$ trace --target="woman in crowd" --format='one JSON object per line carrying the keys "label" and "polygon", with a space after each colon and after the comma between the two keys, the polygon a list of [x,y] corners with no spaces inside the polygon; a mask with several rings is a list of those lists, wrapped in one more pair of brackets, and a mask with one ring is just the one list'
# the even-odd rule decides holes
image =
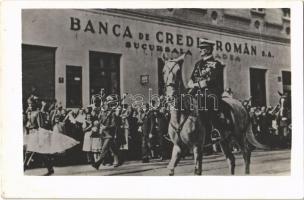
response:
{"label": "woman in crowd", "polygon": [[83,123],[83,126],[82,126],[84,134],[83,146],[82,150],[87,153],[86,154],[88,163],[92,163],[94,162],[94,158],[92,150],[92,139],[91,137],[92,133],[91,129],[93,125],[91,119],[91,115],[88,113],[87,112],[85,123]]}
{"label": "woman in crowd", "polygon": [[[78,144],[78,142],[71,138],[57,132],[52,131],[45,129],[46,125],[45,124],[47,118],[44,118],[43,114],[46,104],[42,103],[41,109],[39,109],[39,103],[37,99],[33,98],[28,98],[28,105],[26,122],[26,126],[27,134],[24,143],[25,143],[26,151],[25,161],[24,159],[25,164],[24,169],[26,169],[34,154],[38,154],[42,156],[41,157],[48,171],[45,175],[52,175],[54,172],[52,158],[55,153],[61,153],[70,148]],[[43,112],[40,111],[43,110]]]}

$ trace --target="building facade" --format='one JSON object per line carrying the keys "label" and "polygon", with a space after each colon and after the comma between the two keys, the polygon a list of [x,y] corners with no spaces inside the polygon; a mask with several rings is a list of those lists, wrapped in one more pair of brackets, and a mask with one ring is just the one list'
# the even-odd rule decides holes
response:
{"label": "building facade", "polygon": [[98,94],[103,87],[107,94],[118,94],[129,93],[128,99],[132,100],[142,94],[147,101],[149,95],[162,94],[162,53],[166,51],[169,55],[186,53],[185,61],[182,68],[184,82],[188,81],[195,63],[199,58],[199,50],[197,46],[199,38],[207,38],[216,41],[214,56],[223,63],[223,88],[229,87],[233,90],[235,98],[242,100],[252,96],[252,104],[260,106],[277,104],[279,98],[278,91],[290,92],[291,84],[290,39],[290,17],[289,9],[260,9],[124,9],[84,10],[78,9],[22,10],[22,57],[23,95],[24,99],[30,92],[32,87],[36,88],[41,96],[50,99],[56,99],[68,108],[85,106],[90,104],[92,94]]}

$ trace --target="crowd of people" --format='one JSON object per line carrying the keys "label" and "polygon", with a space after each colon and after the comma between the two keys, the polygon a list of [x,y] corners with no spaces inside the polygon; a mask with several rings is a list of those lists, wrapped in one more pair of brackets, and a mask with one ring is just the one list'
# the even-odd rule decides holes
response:
{"label": "crowd of people", "polygon": [[[156,158],[163,159],[163,155],[159,149],[164,147],[166,141],[169,146],[168,136],[166,140],[163,136],[158,134],[154,131],[148,135],[143,133],[143,120],[151,109],[148,103],[143,106],[136,109],[130,105],[121,103],[121,100],[115,100],[110,96],[103,98],[93,98],[92,104],[84,108],[78,108],[68,109],[64,108],[60,102],[52,101],[47,102],[42,100],[34,95],[31,95],[27,100],[24,112],[24,134],[28,135],[32,125],[30,122],[29,116],[33,113],[33,102],[37,105],[34,109],[39,112],[38,122],[35,126],[35,129],[41,128],[65,135],[80,143],[64,153],[65,161],[70,161],[70,163],[82,163],[86,162],[91,163],[93,167],[98,168],[100,164],[117,166],[121,165],[124,160],[129,159],[137,159],[145,162],[149,162],[149,158]],[[166,109],[163,108],[158,110],[168,119],[168,112],[165,113]],[[111,107],[111,103],[115,104],[116,108]]]}
{"label": "crowd of people", "polygon": [[[255,107],[250,105],[249,101],[244,101],[243,104],[247,109],[249,113],[251,120],[252,125],[252,129],[255,135],[259,141],[272,147],[281,147],[290,146],[291,140],[291,118],[290,116],[284,129],[281,132],[280,125],[280,121],[278,117],[279,108],[279,104],[274,107],[270,106]],[[289,116],[291,110],[289,109]]]}
{"label": "crowd of people", "polygon": [[[151,108],[148,103],[143,106],[136,109],[130,105],[122,103],[120,99],[114,100],[111,96],[99,98],[93,98],[92,104],[84,108],[68,109],[64,108],[60,102],[52,101],[47,102],[40,99],[32,94],[27,101],[27,106],[24,111],[24,125],[25,135],[29,134],[32,125],[28,116],[33,112],[33,102],[35,101],[37,105],[35,109],[38,111],[39,115],[37,127],[63,134],[79,142],[79,144],[67,151],[65,160],[69,160],[73,163],[91,163],[97,170],[101,164],[116,167],[122,164],[123,161],[128,159],[139,160],[143,162],[149,162],[149,158],[155,158],[164,159],[165,156],[169,157],[172,148],[169,137],[164,132],[160,134],[155,131],[150,132],[148,135],[143,133],[143,120],[152,109],[163,115],[165,120],[169,120],[170,116],[169,110],[164,107]],[[250,101],[246,100],[242,102],[248,111],[252,122],[252,129],[259,141],[265,144],[273,146],[280,146],[274,143],[282,139],[279,135],[276,117],[276,108],[270,107],[254,107],[250,106]],[[111,106],[113,102],[117,105],[114,110]],[[225,91],[225,95],[231,95],[231,91]],[[214,145],[213,152],[220,150]],[[237,146],[234,147],[237,152]]]}

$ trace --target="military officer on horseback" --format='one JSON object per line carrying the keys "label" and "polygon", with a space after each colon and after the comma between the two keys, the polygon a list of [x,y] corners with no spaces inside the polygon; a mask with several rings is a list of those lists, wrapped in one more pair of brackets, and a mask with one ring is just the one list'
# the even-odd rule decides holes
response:
{"label": "military officer on horseback", "polygon": [[[221,95],[222,91],[220,83],[222,83],[221,76],[222,70],[221,72],[222,64],[213,57],[213,53],[215,42],[207,39],[200,39],[199,42],[200,53],[201,59],[195,64],[194,69],[192,73],[190,81],[188,83],[189,91],[191,95],[199,95],[199,101],[198,105],[202,105],[204,107],[195,106],[198,111],[204,111],[199,113],[204,119],[210,122],[213,126],[213,130],[218,130],[221,125],[219,117],[221,113],[219,113],[221,101]],[[219,135],[214,135],[210,137],[219,137]]]}

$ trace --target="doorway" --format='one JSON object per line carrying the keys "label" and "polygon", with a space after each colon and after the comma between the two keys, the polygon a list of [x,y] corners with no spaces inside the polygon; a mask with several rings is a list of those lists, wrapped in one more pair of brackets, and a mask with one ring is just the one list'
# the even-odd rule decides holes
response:
{"label": "doorway", "polygon": [[266,106],[266,93],[265,80],[266,70],[264,69],[250,68],[250,89],[252,98],[251,101],[252,106]]}
{"label": "doorway", "polygon": [[78,108],[82,107],[82,68],[79,66],[66,66],[66,106],[70,108]]}

